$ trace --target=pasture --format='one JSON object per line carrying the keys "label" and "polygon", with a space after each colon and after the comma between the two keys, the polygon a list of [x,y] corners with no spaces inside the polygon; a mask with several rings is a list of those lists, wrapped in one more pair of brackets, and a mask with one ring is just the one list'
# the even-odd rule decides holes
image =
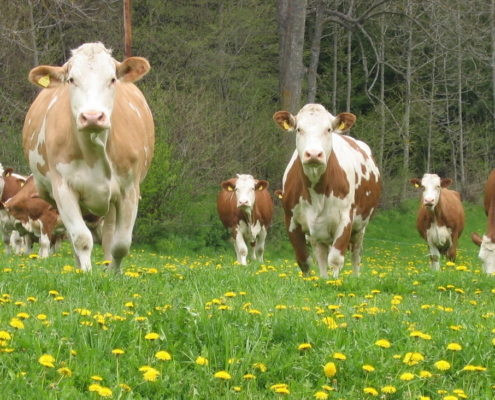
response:
{"label": "pasture", "polygon": [[[466,204],[467,225],[460,241],[456,264],[441,261],[441,272],[429,270],[427,245],[421,240],[414,227],[416,200],[399,209],[380,212],[368,227],[360,278],[352,277],[349,261],[338,279],[320,280],[314,266],[311,278],[302,278],[287,240],[281,235],[273,244],[272,233],[268,234],[264,264],[250,262],[246,267],[234,264],[235,254],[230,242],[220,254],[210,249],[196,255],[184,248],[173,254],[133,246],[129,257],[124,262],[122,276],[104,272],[97,264],[91,274],[75,270],[70,245],[64,244],[60,253],[46,259],[1,255],[0,303],[0,398],[9,399],[266,399],[284,397],[294,399],[342,399],[349,400],[373,398],[398,399],[493,399],[495,391],[495,278],[482,274],[475,247],[468,238],[472,230],[484,232],[486,219],[481,208]],[[95,247],[92,260],[102,259],[101,248]]]}

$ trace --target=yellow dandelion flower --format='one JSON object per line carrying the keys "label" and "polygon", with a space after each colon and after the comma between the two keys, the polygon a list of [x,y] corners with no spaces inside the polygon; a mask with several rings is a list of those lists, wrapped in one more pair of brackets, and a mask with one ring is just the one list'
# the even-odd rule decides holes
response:
{"label": "yellow dandelion flower", "polygon": [[328,328],[329,329],[333,330],[338,328],[338,326],[334,319],[331,317],[326,317],[322,319],[322,321]]}
{"label": "yellow dandelion flower", "polygon": [[64,367],[57,370],[58,374],[64,377],[68,377],[72,376],[72,371],[68,368]]}
{"label": "yellow dandelion flower", "polygon": [[11,340],[12,337],[9,332],[5,331],[1,330],[3,331],[0,331],[0,340]]}
{"label": "yellow dandelion flower", "polygon": [[262,372],[266,372],[267,370],[267,368],[265,364],[261,363],[254,363],[252,366],[252,367],[261,371]]}
{"label": "yellow dandelion flower", "polygon": [[371,372],[375,371],[375,368],[373,366],[366,364],[368,365],[364,365],[363,364],[362,369],[367,372]]}
{"label": "yellow dandelion flower", "polygon": [[324,367],[324,372],[325,376],[330,378],[336,375],[337,371],[337,368],[334,362],[328,362]]}
{"label": "yellow dandelion flower", "polygon": [[371,387],[367,387],[363,389],[363,391],[366,395],[367,394],[374,396],[378,396],[379,393],[378,392],[375,388]]}
{"label": "yellow dandelion flower", "polygon": [[329,396],[326,392],[322,391],[319,391],[314,394],[314,397],[319,400],[325,400],[329,398]]}
{"label": "yellow dandelion flower", "polygon": [[243,377],[243,379],[250,380],[256,379],[256,376],[252,374],[245,374]]}
{"label": "yellow dandelion flower", "polygon": [[424,361],[424,357],[421,353],[415,352],[408,352],[404,357],[403,362],[406,364],[411,366],[414,365],[418,364],[419,361]]}
{"label": "yellow dandelion flower", "polygon": [[207,358],[200,356],[198,356],[196,360],[195,359],[196,364],[203,366],[209,365],[208,364],[209,362]]}
{"label": "yellow dandelion flower", "polygon": [[299,345],[298,348],[299,351],[303,351],[311,349],[312,347],[310,343],[303,343]]}
{"label": "yellow dandelion flower", "polygon": [[128,385],[124,383],[120,383],[119,386],[121,388],[126,392],[131,392],[132,390],[132,388]]}
{"label": "yellow dandelion flower", "polygon": [[414,374],[407,372],[405,373],[404,373],[398,378],[401,380],[406,381],[410,381],[414,379]]}
{"label": "yellow dandelion flower", "polygon": [[447,349],[450,350],[454,351],[458,351],[462,350],[462,346],[460,344],[456,343],[451,343],[447,345]]}
{"label": "yellow dandelion flower", "polygon": [[448,395],[444,397],[443,396],[443,400],[458,400],[458,397],[457,397],[453,395]]}
{"label": "yellow dandelion flower", "polygon": [[423,370],[419,374],[420,377],[426,379],[424,378],[429,378],[433,376],[431,372]]}
{"label": "yellow dandelion flower", "polygon": [[231,297],[229,298],[236,297],[236,293],[235,293],[231,291],[232,292],[228,292],[223,295],[226,297]]}
{"label": "yellow dandelion flower", "polygon": [[432,399],[428,396],[421,396],[420,395],[419,400],[430,400]]}
{"label": "yellow dandelion flower", "polygon": [[156,381],[160,373],[159,371],[155,369],[150,367],[143,375],[144,380],[149,381]]}
{"label": "yellow dandelion flower", "polygon": [[383,348],[389,348],[391,347],[391,343],[386,339],[381,339],[376,342],[375,341],[375,346],[376,345]]}
{"label": "yellow dandelion flower", "polygon": [[102,387],[98,384],[91,384],[88,388],[89,391],[92,392],[96,392]]}
{"label": "yellow dandelion flower", "polygon": [[231,375],[228,372],[224,371],[219,371],[215,373],[214,376],[216,378],[224,380],[229,380],[231,379]]}
{"label": "yellow dandelion flower", "polygon": [[156,358],[163,361],[168,361],[172,359],[171,355],[169,352],[165,351],[161,350],[163,351],[158,351],[155,355]]}
{"label": "yellow dandelion flower", "polygon": [[37,319],[41,321],[43,321],[47,319],[47,316],[44,314],[39,314],[38,316],[37,314]]}
{"label": "yellow dandelion flower", "polygon": [[382,386],[381,390],[383,393],[392,394],[396,392],[397,390],[394,386],[388,385],[383,387]]}
{"label": "yellow dandelion flower", "polygon": [[436,362],[435,361],[434,367],[442,371],[449,370],[451,366],[450,363],[444,360],[440,360]]}
{"label": "yellow dandelion flower", "polygon": [[17,316],[19,319],[24,320],[30,318],[29,314],[28,314],[24,312],[20,312],[22,313],[18,313]]}
{"label": "yellow dandelion flower", "polygon": [[23,329],[25,328],[24,324],[20,319],[16,318],[12,318],[9,324],[12,327],[16,329]]}
{"label": "yellow dandelion flower", "polygon": [[47,367],[54,368],[54,366],[55,358],[49,354],[44,354],[39,358],[38,362],[42,365]]}
{"label": "yellow dandelion flower", "polygon": [[145,339],[148,340],[155,340],[159,338],[160,337],[159,334],[155,333],[149,333],[145,335]]}
{"label": "yellow dandelion flower", "polygon": [[342,353],[341,353],[338,352],[333,354],[333,358],[339,360],[346,360],[346,356]]}
{"label": "yellow dandelion flower", "polygon": [[112,397],[113,394],[110,388],[106,387],[101,387],[101,386],[97,389],[97,393],[102,397]]}
{"label": "yellow dandelion flower", "polygon": [[97,381],[103,381],[103,378],[97,375],[92,375],[90,379]]}

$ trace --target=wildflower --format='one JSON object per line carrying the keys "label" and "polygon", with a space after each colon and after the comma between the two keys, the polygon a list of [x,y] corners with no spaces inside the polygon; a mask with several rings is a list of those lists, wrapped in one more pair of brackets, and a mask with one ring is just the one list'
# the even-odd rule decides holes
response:
{"label": "wildflower", "polygon": [[314,397],[319,400],[324,400],[328,399],[329,395],[325,392],[323,391],[319,391],[314,394]]}
{"label": "wildflower", "polygon": [[112,392],[110,388],[106,387],[101,387],[101,386],[97,389],[97,393],[102,397],[111,397],[113,393]]}
{"label": "wildflower", "polygon": [[272,390],[276,393],[283,394],[290,394],[290,392],[288,389],[288,385],[286,384],[276,384],[274,385],[273,385],[269,388]]}
{"label": "wildflower", "polygon": [[307,343],[303,343],[298,346],[298,350],[301,351],[308,350],[312,348],[311,344]]}
{"label": "wildflower", "polygon": [[256,379],[256,376],[252,374],[245,374],[243,377],[243,379],[249,380]]}
{"label": "wildflower", "polygon": [[68,377],[72,376],[72,371],[68,368],[64,367],[57,370],[57,371],[60,375],[64,377]]}
{"label": "wildflower", "polygon": [[326,317],[322,319],[322,321],[326,326],[327,324],[328,329],[332,329],[333,330],[338,328],[338,326],[335,321],[332,317]]}
{"label": "wildflower", "polygon": [[432,377],[432,376],[431,372],[427,371],[421,371],[419,375],[422,378],[428,378]]}
{"label": "wildflower", "polygon": [[456,351],[460,351],[462,348],[463,347],[459,344],[455,343],[451,343],[447,345],[447,349],[449,350]]}
{"label": "wildflower", "polygon": [[414,379],[414,374],[407,372],[401,375],[399,379],[405,381],[409,381],[413,379]]}
{"label": "wildflower", "polygon": [[431,400],[431,398],[427,396],[421,396],[420,395],[419,400]]}
{"label": "wildflower", "polygon": [[112,350],[112,354],[117,355],[117,356],[120,355],[124,354],[124,351],[121,349],[117,349],[119,348]]}
{"label": "wildflower", "polygon": [[120,383],[119,386],[121,388],[126,392],[131,392],[132,390],[132,388],[128,385],[124,383]]}
{"label": "wildflower", "polygon": [[381,339],[374,343],[378,346],[384,348],[390,348],[391,346],[390,342],[388,340],[384,339]]}
{"label": "wildflower", "polygon": [[333,391],[334,390],[333,387],[332,387],[328,385],[323,385],[322,388],[323,389],[329,392],[329,391]]}
{"label": "wildflower", "polygon": [[388,385],[383,387],[382,386],[381,390],[383,393],[392,394],[396,392],[396,388],[394,386]]}
{"label": "wildflower", "polygon": [[450,395],[443,397],[443,400],[458,400],[458,397],[451,395]]}
{"label": "wildflower", "polygon": [[444,360],[439,360],[441,361],[438,361],[434,364],[435,368],[436,368],[443,371],[450,369],[451,366],[450,363]]}
{"label": "wildflower", "polygon": [[375,369],[373,366],[369,365],[363,365],[363,367],[362,367],[364,371],[368,372],[372,372],[376,370]]}
{"label": "wildflower", "polygon": [[256,363],[252,365],[252,367],[257,369],[261,371],[262,372],[266,372],[267,370],[267,368],[265,364],[261,363]]}
{"label": "wildflower", "polygon": [[223,295],[226,297],[234,297],[237,295],[233,292],[228,292]]}
{"label": "wildflower", "polygon": [[12,337],[11,336],[9,332],[5,331],[0,331],[0,340],[11,340]]}
{"label": "wildflower", "polygon": [[411,366],[414,365],[418,364],[419,361],[423,361],[424,359],[423,355],[421,353],[413,352],[407,352],[403,360],[404,363]]}
{"label": "wildflower", "polygon": [[167,361],[172,359],[171,354],[166,351],[158,351],[155,355],[156,358],[163,361]]}
{"label": "wildflower", "polygon": [[242,388],[238,386],[233,386],[232,388],[234,392],[241,392]]}
{"label": "wildflower", "polygon": [[103,379],[103,378],[97,375],[92,375],[90,379],[97,381],[102,381]]}
{"label": "wildflower", "polygon": [[346,356],[342,353],[338,353],[338,352],[333,354],[333,358],[339,360],[346,360]]}
{"label": "wildflower", "polygon": [[149,334],[145,335],[145,339],[150,340],[155,340],[159,338],[159,334],[155,333],[147,333]]}
{"label": "wildflower", "polygon": [[363,391],[365,394],[369,394],[373,396],[378,396],[378,391],[372,387],[367,387],[363,389]]}
{"label": "wildflower", "polygon": [[44,314],[39,314],[38,316],[37,314],[37,319],[41,321],[43,321],[47,319],[47,316]]}
{"label": "wildflower", "polygon": [[337,368],[334,362],[328,362],[324,367],[324,372],[325,376],[330,378],[336,375],[337,371]]}
{"label": "wildflower", "polygon": [[156,381],[156,380],[160,374],[160,372],[159,371],[155,369],[150,367],[143,375],[144,380],[149,381]]}
{"label": "wildflower", "polygon": [[96,392],[102,387],[98,384],[91,384],[88,388],[89,391],[92,392]]}
{"label": "wildflower", "polygon": [[21,312],[17,314],[17,317],[22,320],[28,319],[30,317],[29,314],[28,314],[24,312]]}
{"label": "wildflower", "polygon": [[218,371],[220,372],[216,372],[214,375],[215,378],[226,380],[230,380],[231,379],[231,375],[228,372],[224,371]]}
{"label": "wildflower", "polygon": [[12,319],[9,324],[14,328],[17,329],[23,329],[25,328],[24,324],[20,319],[16,318],[12,318]]}
{"label": "wildflower", "polygon": [[196,364],[203,366],[209,365],[208,364],[209,362],[207,358],[200,356],[198,356],[196,360],[195,359]]}

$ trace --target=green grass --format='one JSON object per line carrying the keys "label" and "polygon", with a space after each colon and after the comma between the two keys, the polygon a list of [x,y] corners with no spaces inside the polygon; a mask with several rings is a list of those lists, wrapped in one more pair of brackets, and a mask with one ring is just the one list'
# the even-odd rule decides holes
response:
{"label": "green grass", "polygon": [[[460,390],[470,399],[494,399],[495,279],[481,273],[476,247],[469,240],[470,231],[484,232],[486,218],[480,207],[466,206],[468,224],[460,244],[458,260],[454,266],[442,261],[442,272],[429,271],[426,244],[422,242],[414,228],[415,202],[399,210],[380,212],[368,228],[361,277],[351,276],[348,263],[339,279],[321,280],[301,277],[291,249],[284,244],[271,245],[268,237],[265,264],[251,263],[246,267],[235,265],[233,248],[221,255],[209,250],[202,255],[183,250],[181,254],[154,253],[135,246],[125,262],[123,275],[105,274],[98,265],[90,275],[75,271],[69,245],[65,244],[60,254],[43,261],[35,258],[0,255],[0,384],[0,399],[97,399],[109,394],[100,388],[109,388],[112,399],[267,399],[280,397],[271,386],[286,383],[287,399],[314,399],[317,392],[326,392],[329,399],[362,399],[375,397],[364,393],[365,388],[379,392],[376,398],[397,399],[445,399],[464,398]],[[424,359],[413,366],[404,362],[404,356],[414,352],[420,353]],[[152,367],[159,372],[155,381],[146,381],[142,366]],[[337,373],[331,377],[325,376],[323,367],[330,361],[336,365]],[[53,367],[40,365],[39,359],[46,353],[54,358]],[[169,352],[172,360],[162,361],[154,356],[161,350]],[[434,366],[440,360],[449,362],[450,368],[442,371]],[[213,375],[226,370],[232,379],[224,380]],[[375,345],[381,338],[390,341],[389,349]],[[389,394],[381,392],[385,386],[392,386],[397,392]],[[199,365],[196,361],[200,355],[208,360],[208,365]],[[463,348],[457,351],[446,349],[452,342]],[[94,260],[101,258],[101,249],[95,248]],[[374,372],[364,372],[363,365],[374,366]],[[410,381],[401,379],[404,373],[413,373]],[[308,350],[297,350],[305,342],[311,345]],[[148,333],[157,333],[158,339],[146,339]],[[468,365],[478,367],[478,371],[463,370]],[[19,318],[24,327],[17,327],[14,318]],[[336,353],[344,354],[345,360],[335,358]],[[120,355],[112,354],[116,348],[124,352]],[[432,376],[420,377],[425,370]]]}

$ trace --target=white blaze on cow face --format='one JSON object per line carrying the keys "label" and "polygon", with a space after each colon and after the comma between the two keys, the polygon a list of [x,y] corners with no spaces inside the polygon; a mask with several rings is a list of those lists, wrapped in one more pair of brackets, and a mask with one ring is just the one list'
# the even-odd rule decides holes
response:
{"label": "white blaze on cow face", "polygon": [[117,80],[116,71],[116,64],[111,55],[110,51],[100,44],[93,44],[82,46],[72,52],[72,57],[69,64],[67,77],[67,81],[70,86],[70,100],[72,112],[78,130],[92,130],[90,131],[109,129],[115,96],[115,85]]}
{"label": "white blaze on cow face", "polygon": [[446,188],[452,183],[451,179],[440,179],[439,175],[433,174],[424,174],[424,175],[421,181],[421,185],[423,189],[422,201],[422,205],[427,208],[433,210],[439,201],[442,188]]}
{"label": "white blaze on cow face", "polygon": [[255,201],[255,190],[256,184],[253,176],[244,174],[238,174],[237,177],[235,190],[237,201],[237,207],[242,209],[249,214],[250,214]]}

